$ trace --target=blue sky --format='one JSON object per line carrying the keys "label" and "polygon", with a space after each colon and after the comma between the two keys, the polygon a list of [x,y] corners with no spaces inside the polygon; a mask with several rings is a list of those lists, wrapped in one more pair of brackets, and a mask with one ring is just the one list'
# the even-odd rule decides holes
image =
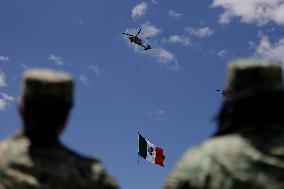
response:
{"label": "blue sky", "polygon": [[[269,1],[259,0],[181,0],[177,1],[165,0],[124,1],[96,0],[70,1],[0,0],[0,118],[1,122],[0,133],[1,138],[7,137],[21,127],[21,121],[18,115],[16,106],[20,93],[21,74],[25,69],[37,67],[68,71],[74,76],[76,86],[75,95],[75,105],[62,139],[64,143],[79,152],[89,156],[98,155],[110,174],[116,177],[122,187],[126,189],[161,188],[163,181],[186,149],[201,142],[209,137],[215,128],[214,118],[223,100],[216,90],[224,88],[226,67],[231,60],[242,58],[261,58],[284,63],[284,0]],[[164,169],[140,159],[140,165],[137,164],[137,135],[138,131],[154,144],[164,148],[166,158]],[[121,35],[122,32],[136,32],[142,27],[141,37],[154,48],[147,51],[130,43],[126,37]]]}

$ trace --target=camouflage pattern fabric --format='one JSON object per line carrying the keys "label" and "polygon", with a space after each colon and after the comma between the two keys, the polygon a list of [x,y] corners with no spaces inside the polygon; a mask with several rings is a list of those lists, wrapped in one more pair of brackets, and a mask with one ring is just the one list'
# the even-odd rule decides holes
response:
{"label": "camouflage pattern fabric", "polygon": [[164,188],[167,189],[284,189],[284,129],[273,129],[255,130],[258,128],[254,128],[234,134],[225,135],[213,138],[202,144],[186,152],[183,157],[178,163],[175,169],[166,180]]}
{"label": "camouflage pattern fabric", "polygon": [[9,138],[0,143],[0,189],[115,189],[119,188],[115,180],[111,177],[107,175],[105,170],[97,159],[83,157],[68,149],[59,143],[57,147],[38,147],[31,145],[29,139],[22,135],[17,135],[19,136]]}

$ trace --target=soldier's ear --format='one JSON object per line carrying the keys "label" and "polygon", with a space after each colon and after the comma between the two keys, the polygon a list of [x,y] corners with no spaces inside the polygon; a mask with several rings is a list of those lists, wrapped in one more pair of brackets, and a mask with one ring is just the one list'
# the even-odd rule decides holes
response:
{"label": "soldier's ear", "polygon": [[68,119],[69,115],[69,111],[67,112],[66,113],[62,119],[62,121],[61,119],[59,123],[58,124],[58,128],[57,126],[56,131],[58,135],[62,133],[66,126]]}
{"label": "soldier's ear", "polygon": [[19,112],[20,116],[24,118],[25,116],[24,105],[22,101],[23,100],[19,100],[17,104],[18,114]]}

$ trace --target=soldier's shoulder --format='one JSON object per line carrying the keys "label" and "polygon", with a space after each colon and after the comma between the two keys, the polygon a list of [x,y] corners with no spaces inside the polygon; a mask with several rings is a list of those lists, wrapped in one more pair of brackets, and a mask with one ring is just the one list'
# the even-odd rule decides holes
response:
{"label": "soldier's shoulder", "polygon": [[69,158],[82,163],[91,164],[97,164],[101,163],[101,161],[99,157],[95,156],[89,156],[83,155],[65,146],[62,146],[62,151],[64,151],[65,155],[69,157]]}
{"label": "soldier's shoulder", "polygon": [[89,174],[95,171],[98,172],[103,172],[104,170],[101,161],[97,156],[89,156],[83,155],[65,146],[61,146],[60,150],[59,150],[62,157],[59,158],[62,159],[66,159],[65,163],[66,165],[67,166],[78,167],[83,173],[88,172],[90,173],[86,175],[91,175]]}
{"label": "soldier's shoulder", "polygon": [[[189,185],[194,188],[204,188],[209,179],[212,179],[214,176],[214,183],[218,185],[222,181],[217,178],[223,178],[224,175],[228,174],[226,167],[227,162],[231,162],[231,157],[237,156],[241,152],[238,152],[241,147],[246,145],[246,142],[241,136],[232,134],[234,135],[227,135],[225,136],[212,138],[186,151],[183,155],[181,159],[177,162],[175,170],[171,174],[166,181],[165,186],[166,189],[175,189],[180,187]],[[218,176],[215,178],[216,174]]]}
{"label": "soldier's shoulder", "polygon": [[6,147],[7,145],[8,147],[11,143],[12,142],[13,142],[10,137],[8,138],[7,138],[0,140],[0,150]]}
{"label": "soldier's shoulder", "polygon": [[88,172],[88,179],[89,179],[102,186],[102,188],[109,189],[119,189],[119,185],[115,178],[111,176],[108,173],[99,157],[95,156],[86,156],[78,153],[66,147],[64,147],[65,152],[69,155],[69,159],[73,159],[72,161],[79,167],[80,167],[81,172]]}
{"label": "soldier's shoulder", "polygon": [[198,147],[196,148],[201,152],[203,152],[209,155],[213,156],[217,156],[230,154],[234,154],[239,151],[244,151],[245,148],[249,148],[250,146],[250,142],[245,138],[241,135],[237,133],[233,134],[230,134],[212,138],[208,140],[203,143]]}
{"label": "soldier's shoulder", "polygon": [[231,135],[227,135],[219,137],[212,138],[197,146],[193,147],[193,148],[186,151],[183,157],[183,161],[191,162],[196,161],[195,165],[199,164],[198,161],[201,165],[201,160],[206,161],[212,161],[212,158],[225,157],[231,156],[233,157],[240,154],[242,152],[240,151],[245,151],[245,149],[250,148],[250,145],[248,141],[240,135],[238,134],[229,134]]}
{"label": "soldier's shoulder", "polygon": [[20,143],[18,142],[23,143],[21,142],[27,143],[27,139],[26,141],[25,137],[20,136],[16,135],[11,135],[13,136],[9,136],[5,138],[0,140],[0,145],[1,147],[14,144],[16,143]]}
{"label": "soldier's shoulder", "polygon": [[3,158],[7,157],[20,156],[26,154],[27,154],[28,148],[29,144],[30,146],[30,142],[27,138],[23,137],[14,136],[10,136],[10,137],[4,139],[0,141],[0,156]]}
{"label": "soldier's shoulder", "polygon": [[246,146],[246,142],[241,136],[237,135],[230,135],[226,136],[218,137],[207,140],[203,143],[192,148],[186,151],[183,155],[181,159],[177,164],[173,176],[182,180],[191,180],[191,182],[197,182],[204,183],[208,175],[215,174],[223,174],[224,169],[222,163],[227,160],[233,158],[237,158],[237,156],[240,152],[242,147]]}

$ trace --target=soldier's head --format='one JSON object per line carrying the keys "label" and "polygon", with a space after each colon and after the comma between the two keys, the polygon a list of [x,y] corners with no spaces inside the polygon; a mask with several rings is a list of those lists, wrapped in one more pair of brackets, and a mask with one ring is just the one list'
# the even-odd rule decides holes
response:
{"label": "soldier's head", "polygon": [[218,117],[219,133],[233,132],[236,131],[245,125],[257,125],[260,127],[270,125],[284,125],[284,117],[282,114],[284,106],[283,79],[282,69],[281,65],[258,60],[237,60],[237,61],[230,63],[228,67],[227,77],[226,90],[230,92],[230,96],[226,97]]}
{"label": "soldier's head", "polygon": [[72,78],[69,74],[62,72],[53,71],[45,69],[32,69],[24,72],[22,81],[22,85],[21,98],[19,104],[19,110],[23,119],[24,125],[24,129],[25,133],[29,136],[45,137],[56,138],[63,130],[65,125],[71,108],[73,103],[73,82]]}

